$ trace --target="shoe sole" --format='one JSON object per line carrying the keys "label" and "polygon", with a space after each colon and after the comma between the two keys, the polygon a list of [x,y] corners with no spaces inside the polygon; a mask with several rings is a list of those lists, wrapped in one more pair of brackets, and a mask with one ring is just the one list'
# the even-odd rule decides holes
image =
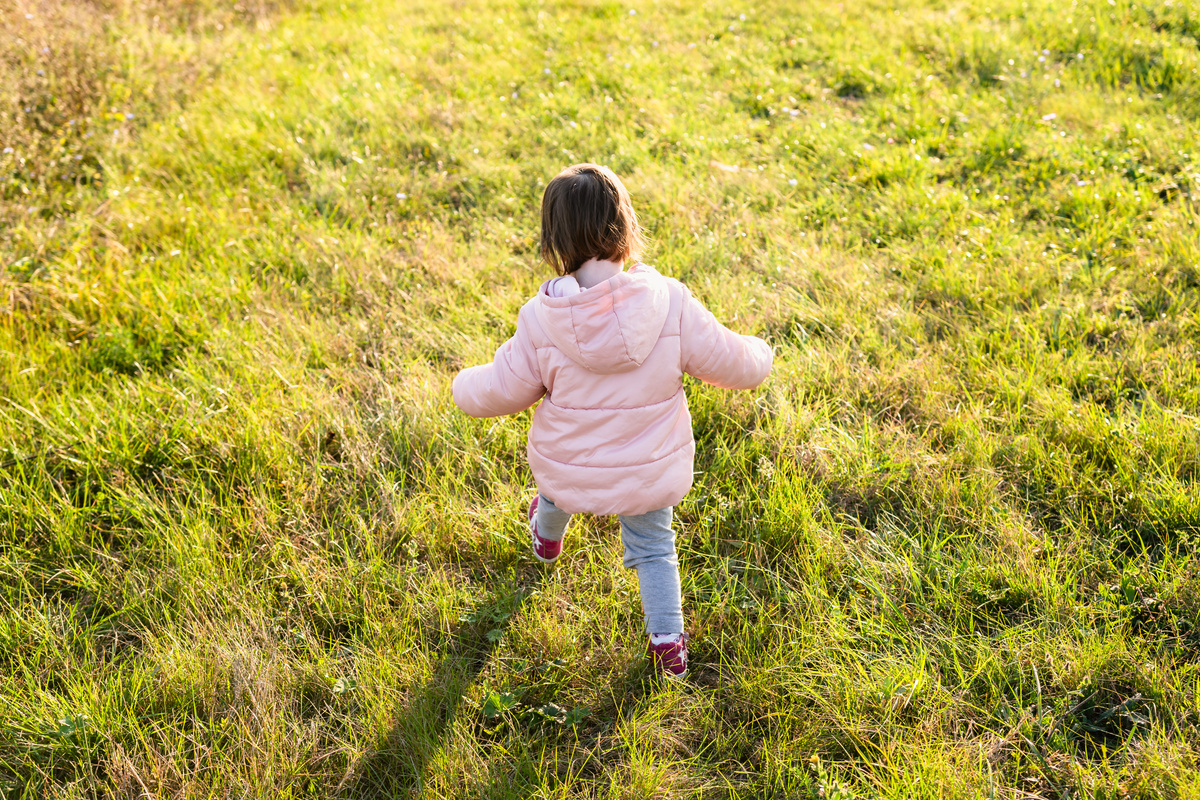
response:
{"label": "shoe sole", "polygon": [[544,564],[552,564],[556,562],[561,555],[561,553],[553,558],[548,559],[543,557],[539,555],[535,549],[531,545],[531,552],[535,559],[539,561]]}

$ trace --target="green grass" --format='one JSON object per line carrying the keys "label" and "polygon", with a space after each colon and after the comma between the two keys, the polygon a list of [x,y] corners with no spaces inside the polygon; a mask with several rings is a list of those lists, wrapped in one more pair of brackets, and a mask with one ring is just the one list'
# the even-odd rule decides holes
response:
{"label": "green grass", "polygon": [[[0,255],[0,796],[35,797],[1200,797],[1200,156],[1200,15],[1190,3],[1118,0],[835,3],[536,2],[219,4],[142,1],[7,9],[0,30]],[[564,165],[585,159],[610,164],[625,180],[654,244],[649,261],[685,282],[724,321],[777,347],[774,376],[756,392],[728,393],[689,383],[700,475],[676,516],[694,675],[686,686],[658,685],[645,671],[636,578],[621,568],[615,519],[574,521],[563,562],[546,571],[528,556],[522,519],[531,485],[523,453],[528,416],[474,421],[455,410],[448,386],[458,368],[488,360],[547,271],[536,259],[539,190]]]}

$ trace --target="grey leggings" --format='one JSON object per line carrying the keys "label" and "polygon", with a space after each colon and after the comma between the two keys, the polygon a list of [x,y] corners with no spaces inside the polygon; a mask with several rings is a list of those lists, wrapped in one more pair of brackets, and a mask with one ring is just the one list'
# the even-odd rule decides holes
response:
{"label": "grey leggings", "polygon": [[[675,537],[672,527],[672,508],[668,507],[634,516],[619,515],[624,551],[623,565],[637,570],[639,586],[647,633],[667,634],[684,632],[678,564],[674,543]],[[558,509],[545,495],[540,495],[537,513],[538,536],[550,540],[562,540],[571,515]]]}

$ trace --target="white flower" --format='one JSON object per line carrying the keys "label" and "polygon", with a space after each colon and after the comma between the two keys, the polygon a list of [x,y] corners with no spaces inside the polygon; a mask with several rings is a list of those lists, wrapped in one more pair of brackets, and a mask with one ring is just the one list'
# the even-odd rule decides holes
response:
{"label": "white flower", "polygon": [[745,13],[741,13],[738,18],[743,21],[746,20],[747,17]]}
{"label": "white flower", "polygon": [[406,194],[401,192],[396,194],[396,198],[400,200],[404,200],[408,198]]}
{"label": "white flower", "polygon": [[551,70],[548,68],[544,68],[544,74],[548,74],[547,75],[551,73]]}
{"label": "white flower", "polygon": [[1042,121],[1050,121],[1056,119],[1057,116],[1056,113],[1048,113],[1042,117]]}
{"label": "white flower", "polygon": [[798,182],[797,179],[793,178],[788,180],[788,184],[791,186],[796,186]]}
{"label": "white flower", "polygon": [[629,13],[630,16],[634,16],[637,13],[635,9],[630,9],[628,13]]}
{"label": "white flower", "polygon": [[177,249],[175,250],[170,251],[169,255],[172,256],[180,255],[181,251]]}

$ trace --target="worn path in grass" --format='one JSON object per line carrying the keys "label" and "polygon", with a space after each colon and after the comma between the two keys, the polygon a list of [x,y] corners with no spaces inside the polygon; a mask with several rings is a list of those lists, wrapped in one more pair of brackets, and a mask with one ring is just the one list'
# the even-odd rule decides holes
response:
{"label": "worn path in grass", "polygon": [[[0,792],[13,797],[594,796],[1200,797],[1200,574],[1193,555],[1200,532],[1200,249],[1197,228],[1200,18],[1188,3],[1121,0],[759,4],[532,2],[241,4],[106,1],[4,9],[0,51]],[[565,164],[605,162],[625,178],[654,244],[649,261],[687,283],[726,323],[776,346],[776,372],[759,391],[736,394],[688,384],[699,448],[697,485],[676,513],[694,674],[685,687],[659,686],[645,672],[636,581],[620,567],[615,520],[574,522],[563,563],[545,571],[526,554],[523,510],[531,489],[522,447],[528,417],[471,421],[452,407],[448,383],[457,369],[489,358],[546,272],[535,258],[539,190]]]}

